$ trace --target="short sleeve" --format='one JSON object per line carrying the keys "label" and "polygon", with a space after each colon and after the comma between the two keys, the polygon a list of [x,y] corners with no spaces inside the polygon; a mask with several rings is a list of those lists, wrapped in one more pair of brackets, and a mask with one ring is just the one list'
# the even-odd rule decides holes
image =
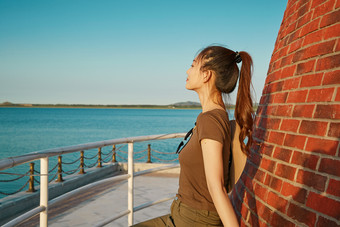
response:
{"label": "short sleeve", "polygon": [[208,113],[204,113],[199,116],[197,120],[197,131],[199,142],[203,139],[211,139],[219,142],[223,144],[225,139],[225,132],[221,124],[216,117]]}

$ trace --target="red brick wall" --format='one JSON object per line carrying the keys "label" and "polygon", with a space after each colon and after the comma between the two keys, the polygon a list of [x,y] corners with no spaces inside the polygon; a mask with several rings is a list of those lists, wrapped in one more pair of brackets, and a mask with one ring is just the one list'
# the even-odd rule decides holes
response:
{"label": "red brick wall", "polygon": [[241,178],[232,194],[232,201],[242,226],[340,226],[340,154],[339,150],[340,126],[340,0],[289,0],[276,42],[269,67],[268,73],[256,117],[254,137],[259,144],[253,145],[251,154]]}

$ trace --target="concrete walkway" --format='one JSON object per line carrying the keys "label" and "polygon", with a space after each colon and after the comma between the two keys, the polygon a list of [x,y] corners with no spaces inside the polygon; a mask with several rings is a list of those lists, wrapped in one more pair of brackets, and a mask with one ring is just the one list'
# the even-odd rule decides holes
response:
{"label": "concrete walkway", "polygon": [[[78,199],[68,207],[61,209],[58,214],[50,215],[49,222],[49,226],[55,227],[78,226],[93,226],[100,221],[113,216],[118,213],[127,210],[127,182],[125,181],[110,186],[103,192],[99,194],[95,192],[85,200],[81,202],[77,201]],[[147,202],[164,198],[175,196],[178,189],[178,175],[163,174],[161,175],[150,174],[147,175],[136,177],[134,182],[135,190],[134,194],[135,202],[134,206],[137,206]],[[170,213],[170,206],[172,201],[168,201],[139,211],[134,214],[134,224],[155,217],[156,217]],[[124,227],[128,226],[127,215],[107,225],[108,226],[119,226]],[[64,204],[60,204],[59,206],[64,206]]]}

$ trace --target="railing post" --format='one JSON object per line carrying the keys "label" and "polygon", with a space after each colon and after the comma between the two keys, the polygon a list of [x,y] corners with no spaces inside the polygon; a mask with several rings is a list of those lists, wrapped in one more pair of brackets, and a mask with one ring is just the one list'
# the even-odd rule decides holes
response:
{"label": "railing post", "polygon": [[80,169],[79,174],[85,174],[84,167],[84,151],[81,151],[80,165]]}
{"label": "railing post", "polygon": [[40,227],[47,227],[48,225],[48,170],[48,157],[46,157],[40,159],[40,200],[40,206],[45,207],[45,210],[41,212],[40,213]]}
{"label": "railing post", "polygon": [[128,173],[130,176],[128,180],[128,210],[130,211],[128,215],[128,226],[132,226],[133,224],[133,220],[134,212],[133,214],[134,196],[134,169],[133,150],[133,143],[128,143]]}
{"label": "railing post", "polygon": [[116,154],[115,149],[116,151],[116,147],[114,144],[112,147],[113,156],[112,157],[112,162],[117,162],[116,159]]}
{"label": "railing post", "polygon": [[98,163],[97,168],[101,168],[102,166],[101,151],[101,147],[99,147],[98,150]]}
{"label": "railing post", "polygon": [[29,186],[29,190],[28,188],[27,192],[34,192],[36,191],[34,187],[34,167],[35,163],[31,162],[33,163],[30,163],[30,171]]}
{"label": "railing post", "polygon": [[57,178],[56,182],[62,182],[64,181],[62,177],[62,156],[58,156],[58,180]]}
{"label": "railing post", "polygon": [[147,163],[152,163],[151,160],[151,144],[148,144],[148,158]]}

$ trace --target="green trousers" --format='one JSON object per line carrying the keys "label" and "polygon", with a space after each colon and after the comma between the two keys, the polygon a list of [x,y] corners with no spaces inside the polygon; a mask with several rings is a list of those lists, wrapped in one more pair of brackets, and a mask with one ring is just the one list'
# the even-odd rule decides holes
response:
{"label": "green trousers", "polygon": [[171,206],[171,214],[166,215],[159,217],[140,223],[132,226],[137,227],[163,227],[161,226],[170,227],[198,227],[219,226],[223,226],[221,221],[217,212],[213,211],[199,210],[194,209],[184,204],[179,200],[175,199]]}

